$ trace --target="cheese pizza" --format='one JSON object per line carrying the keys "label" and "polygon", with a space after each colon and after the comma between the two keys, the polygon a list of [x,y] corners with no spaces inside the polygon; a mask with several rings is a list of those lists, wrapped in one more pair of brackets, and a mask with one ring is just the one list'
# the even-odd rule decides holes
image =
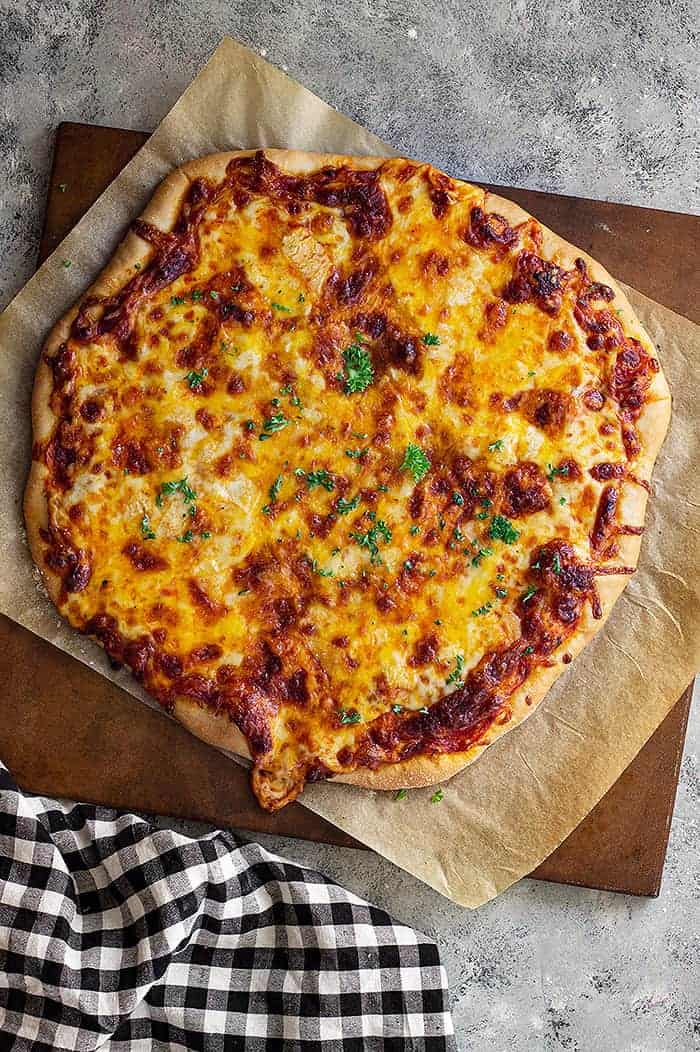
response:
{"label": "cheese pizza", "polygon": [[57,608],[70,624],[99,641],[113,661],[124,664],[164,708],[202,738],[252,760],[252,784],[261,806],[273,811],[297,797],[306,782],[331,778],[369,788],[398,790],[443,782],[531,713],[573,658],[599,630],[637,563],[652,466],[668,425],[671,398],[652,345],[619,287],[601,266],[510,202],[409,159],[358,158],[270,150],[215,155],[189,162],[166,179],[94,285],[53,329],[40,356],[33,398],[34,446],[24,508],[31,551]]}

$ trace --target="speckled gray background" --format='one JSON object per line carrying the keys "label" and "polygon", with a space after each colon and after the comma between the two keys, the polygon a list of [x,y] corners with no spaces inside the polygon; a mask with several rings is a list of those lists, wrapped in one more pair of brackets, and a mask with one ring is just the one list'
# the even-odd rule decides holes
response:
{"label": "speckled gray background", "polygon": [[[0,300],[4,305],[33,271],[49,170],[53,128],[64,119],[151,129],[164,115],[226,32],[235,36],[402,151],[431,160],[457,175],[678,210],[700,212],[698,132],[698,38],[700,6],[687,0],[660,2],[480,0],[457,4],[442,0],[323,3],[201,2],[62,0],[0,3]],[[439,940],[451,982],[459,1048],[471,1052],[589,1052],[681,1052],[700,1048],[700,950],[698,720],[696,705],[684,761],[662,895],[654,901],[525,881],[474,914],[453,906],[382,859],[346,850],[263,837],[266,845],[322,870]]]}

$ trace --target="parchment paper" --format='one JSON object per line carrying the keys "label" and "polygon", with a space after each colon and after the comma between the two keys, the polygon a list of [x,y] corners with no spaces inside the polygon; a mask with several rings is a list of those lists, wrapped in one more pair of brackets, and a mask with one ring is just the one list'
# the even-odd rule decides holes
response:
{"label": "parchment paper", "polygon": [[[431,790],[415,790],[401,803],[387,795],[326,783],[307,787],[303,803],[460,904],[478,906],[535,868],[565,838],[610,787],[672,707],[700,665],[699,583],[700,499],[696,466],[700,461],[697,392],[700,328],[632,290],[627,290],[633,305],[656,344],[674,396],[674,420],[657,464],[639,570],[615,608],[605,629],[562,677],[532,718],[497,742],[478,762],[447,783],[442,804],[430,804]],[[111,671],[101,651],[63,623],[42,591],[27,549],[20,502],[30,456],[29,401],[36,359],[48,329],[105,265],[128,225],[172,167],[205,153],[236,148],[271,146],[357,154],[391,154],[395,151],[241,45],[226,38],[150,139],[0,317],[0,534],[3,546],[0,609],[21,624],[103,673],[143,700],[149,701],[128,676]]]}

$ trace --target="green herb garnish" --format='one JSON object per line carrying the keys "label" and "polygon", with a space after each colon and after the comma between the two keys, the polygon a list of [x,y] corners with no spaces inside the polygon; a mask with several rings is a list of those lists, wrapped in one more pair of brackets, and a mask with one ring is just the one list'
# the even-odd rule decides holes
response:
{"label": "green herb garnish", "polygon": [[493,554],[493,549],[486,547],[481,547],[477,553],[471,560],[472,566],[477,567],[481,564],[482,559]]}
{"label": "green herb garnish", "polygon": [[281,312],[291,313],[291,309],[281,304],[276,302],[272,302],[271,305],[272,308]]}
{"label": "green herb garnish", "polygon": [[335,483],[333,479],[325,469],[319,469],[319,470],[307,473],[305,475],[309,491],[317,487],[322,487],[330,493],[335,489]]}
{"label": "green herb garnish", "polygon": [[368,449],[345,449],[345,455],[350,458],[358,460],[362,458],[368,453]]}
{"label": "green herb garnish", "polygon": [[354,709],[339,709],[339,719],[341,724],[356,724],[362,721],[361,715]]}
{"label": "green herb garnish", "polygon": [[450,685],[461,682],[462,675],[464,667],[464,659],[463,655],[459,654],[455,658],[455,669],[450,674],[446,680],[446,685]]}
{"label": "green herb garnish", "polygon": [[394,795],[394,800],[400,801],[406,798],[409,792],[404,788],[397,791]]}
{"label": "green herb garnish", "polygon": [[561,563],[559,553],[555,552],[552,558],[552,569],[555,574],[559,575],[561,572]]}
{"label": "green herb garnish", "polygon": [[348,347],[343,353],[345,370],[344,374],[340,374],[340,378],[345,380],[344,389],[346,394],[360,393],[372,384],[374,377],[374,372],[370,354],[358,341]]}
{"label": "green herb garnish", "polygon": [[522,602],[525,603],[529,601],[538,591],[537,586],[529,585],[525,591],[520,597]]}
{"label": "green herb garnish", "polygon": [[350,500],[346,500],[342,497],[337,500],[336,505],[336,510],[339,514],[344,515],[356,510],[360,503],[361,498],[359,494],[358,494]]}
{"label": "green herb garnish", "polygon": [[194,536],[193,532],[191,530],[187,530],[183,535],[177,538],[178,542],[183,543],[189,543],[193,540]]}
{"label": "green herb garnish", "polygon": [[278,432],[287,426],[291,422],[281,413],[276,413],[264,421],[262,433],[259,436],[259,440],[262,441],[270,438],[274,433]]}
{"label": "green herb garnish", "polygon": [[371,529],[363,534],[356,532],[350,534],[351,538],[362,548],[367,548],[370,553],[370,559],[372,564],[381,564],[382,559],[379,553],[378,540],[381,537],[385,542],[389,543],[392,538],[392,533],[390,529],[383,520],[378,520]]}
{"label": "green herb garnish", "polygon": [[430,798],[430,803],[432,804],[441,802],[444,798],[444,794],[442,788],[438,788],[433,794]]}
{"label": "green herb garnish", "polygon": [[567,476],[569,473],[569,466],[565,464],[561,467],[555,467],[548,463],[547,466],[547,477],[550,482],[557,476]]}
{"label": "green herb garnish", "polygon": [[143,540],[149,540],[156,539],[156,535],[151,528],[149,517],[148,515],[144,515],[141,521],[141,532]]}
{"label": "green herb garnish", "polygon": [[497,439],[488,445],[488,452],[502,451],[504,447],[504,443],[502,439]]}
{"label": "green herb garnish", "polygon": [[283,484],[284,479],[282,474],[280,474],[271,485],[269,491],[269,498],[271,503],[276,502]]}
{"label": "green herb garnish", "polygon": [[424,334],[422,338],[422,342],[427,346],[435,346],[440,344],[440,338],[435,334],[429,332]]}
{"label": "green herb garnish", "polygon": [[410,471],[415,481],[420,482],[430,469],[431,463],[424,451],[416,444],[410,443],[406,449],[403,461],[400,467],[401,471]]}
{"label": "green herb garnish", "polygon": [[392,713],[398,715],[403,712],[403,706],[399,704],[392,704],[391,709]]}
{"label": "green herb garnish", "polygon": [[463,506],[465,502],[464,496],[458,491],[454,491],[452,495],[452,503],[458,506]]}
{"label": "green herb garnish", "polygon": [[472,611],[472,616],[478,617],[486,615],[492,608],[493,605],[491,601],[489,601],[478,608]]}
{"label": "green herb garnish", "polygon": [[185,301],[184,297],[177,296],[173,296],[169,299],[172,306],[176,306],[183,305]]}
{"label": "green herb garnish", "polygon": [[156,499],[156,503],[159,507],[162,506],[162,497],[172,495],[178,492],[182,493],[183,499],[185,504],[192,504],[196,499],[196,494],[189,484],[186,476],[179,480],[172,480],[161,484],[160,492]]}
{"label": "green herb garnish", "polygon": [[513,544],[518,540],[520,533],[512,524],[508,519],[501,515],[497,515],[492,518],[489,530],[489,537],[494,540],[499,540],[507,544]]}
{"label": "green herb garnish", "polygon": [[191,370],[186,374],[185,379],[191,390],[196,390],[200,388],[203,380],[208,376],[208,369],[204,367],[201,371]]}

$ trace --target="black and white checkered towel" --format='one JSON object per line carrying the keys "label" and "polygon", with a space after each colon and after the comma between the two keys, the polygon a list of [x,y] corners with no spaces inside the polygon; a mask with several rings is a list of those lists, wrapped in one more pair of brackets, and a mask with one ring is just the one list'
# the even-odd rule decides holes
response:
{"label": "black and white checkered towel", "polygon": [[435,944],[324,877],[222,831],[195,840],[154,826],[139,817],[89,805],[64,803],[22,793],[0,763],[0,1050],[207,1050],[437,1050],[454,1048],[446,980]]}

